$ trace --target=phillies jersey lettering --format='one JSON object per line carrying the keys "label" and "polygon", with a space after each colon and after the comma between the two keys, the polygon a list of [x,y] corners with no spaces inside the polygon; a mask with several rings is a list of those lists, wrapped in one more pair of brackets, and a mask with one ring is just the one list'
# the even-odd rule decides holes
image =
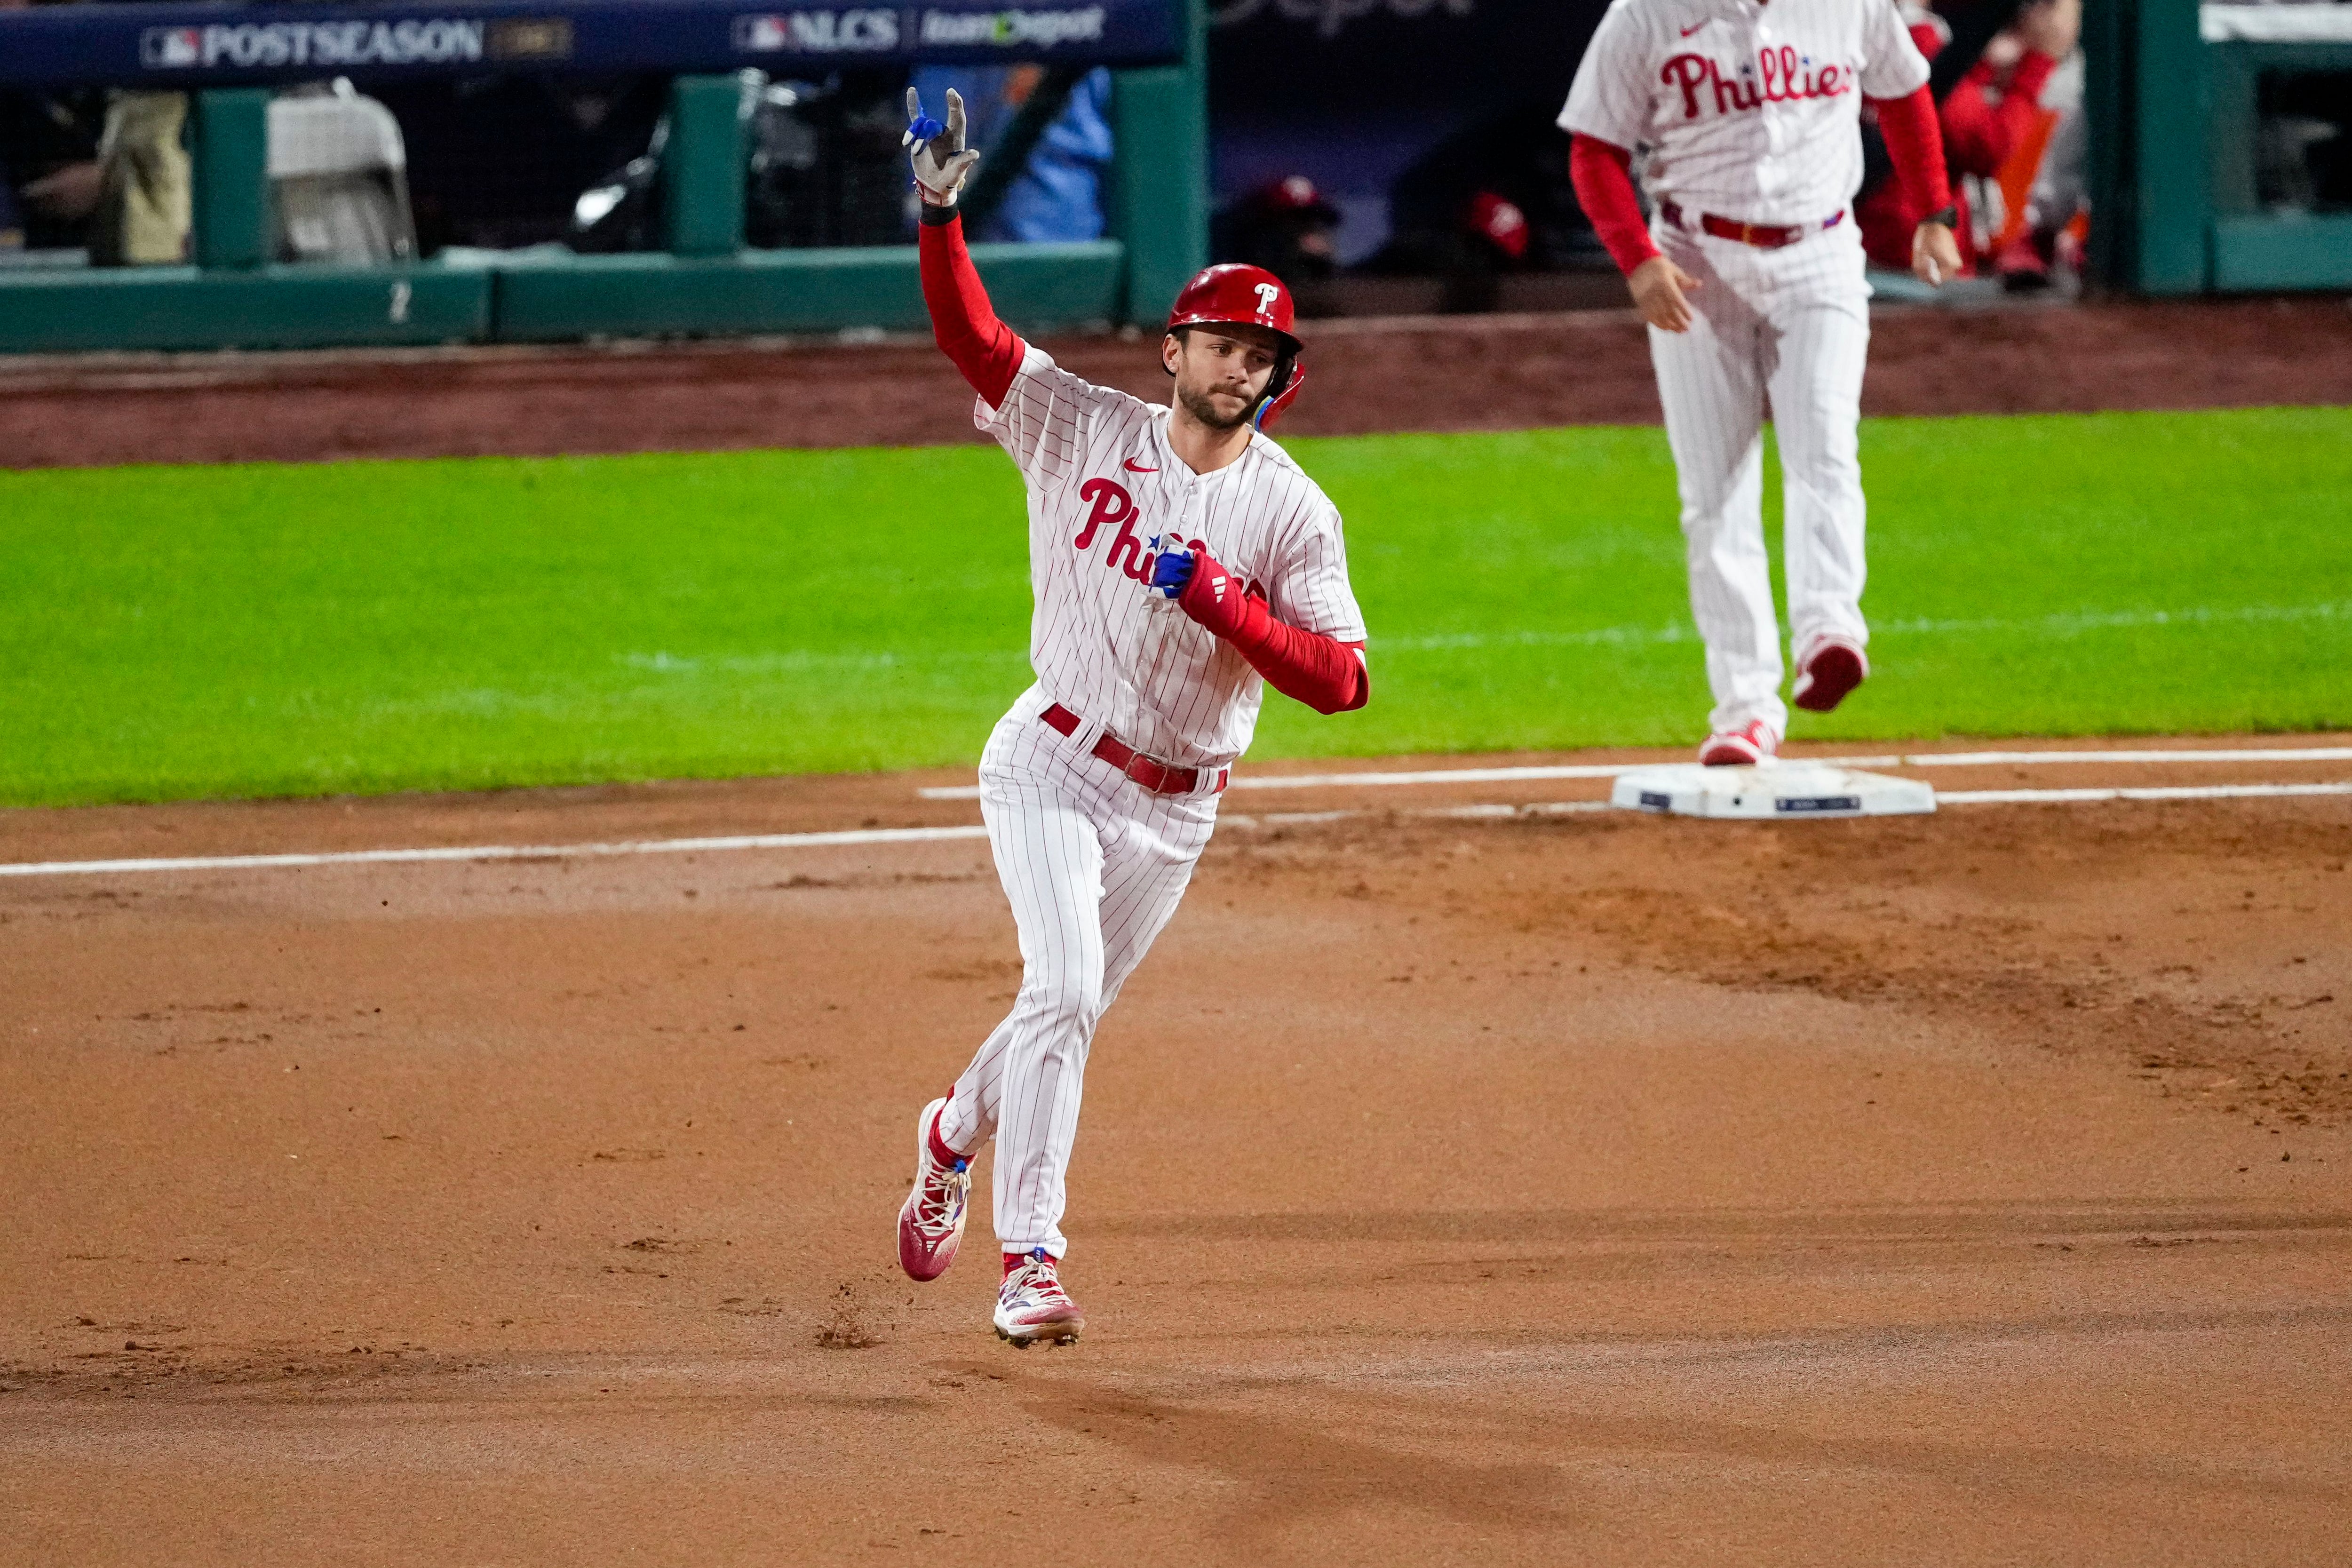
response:
{"label": "phillies jersey lettering", "polygon": [[1566,130],[1647,153],[1641,174],[1654,199],[1743,222],[1788,226],[1814,225],[1843,210],[1863,174],[1858,125],[1861,100],[1904,97],[1927,82],[1928,68],[1890,0],[1614,0],[1581,60],[1559,123]]}
{"label": "phillies jersey lettering", "polygon": [[1704,102],[1711,102],[1717,114],[1758,110],[1768,103],[1840,96],[1853,89],[1854,71],[1832,61],[1815,68],[1810,56],[1801,56],[1793,45],[1760,50],[1754,65],[1738,67],[1737,79],[1725,77],[1719,63],[1711,57],[1687,53],[1671,56],[1661,71],[1662,79],[1682,89],[1685,119],[1698,118]]}
{"label": "phillies jersey lettering", "polygon": [[[1082,553],[1090,551],[1101,528],[1111,522],[1119,526],[1102,563],[1140,584],[1150,580],[1155,552],[1151,540],[1158,539],[1158,549],[1184,549],[1189,542],[1171,527],[1149,537],[1139,537],[1134,528],[1140,513],[1129,491],[1115,481],[1098,477],[1079,486],[1079,500],[1091,503],[1086,523],[1072,543]],[[1153,472],[1157,469],[1139,468],[1130,458],[1123,465],[1129,472]]]}
{"label": "phillies jersey lettering", "polygon": [[1168,409],[1081,380],[1031,344],[1000,409],[975,399],[974,424],[995,437],[1018,464],[1027,483],[1034,596],[1031,659],[1041,689],[1053,700],[1150,755],[1189,766],[1225,766],[1247,748],[1263,700],[1262,679],[1242,656],[1148,587],[1153,539],[1200,543],[1287,624],[1351,643],[1367,639],[1347,573],[1341,519],[1330,501],[1273,440],[1257,432],[1236,461],[1208,475],[1195,474],[1167,445]]}
{"label": "phillies jersey lettering", "polygon": [[[1093,548],[1098,530],[1109,522],[1119,526],[1102,563],[1141,584],[1150,579],[1154,538],[1159,539],[1160,548],[1182,548],[1186,541],[1173,530],[1165,530],[1156,535],[1138,536],[1135,521],[1141,515],[1129,491],[1115,481],[1098,477],[1079,486],[1079,499],[1091,504],[1085,524],[1072,544],[1082,553]],[[1131,459],[1125,466],[1131,471],[1156,471],[1136,468]]]}

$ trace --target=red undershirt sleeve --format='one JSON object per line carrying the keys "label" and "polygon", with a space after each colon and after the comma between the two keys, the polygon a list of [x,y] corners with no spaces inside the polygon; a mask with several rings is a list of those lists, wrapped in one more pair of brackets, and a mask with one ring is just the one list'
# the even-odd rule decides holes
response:
{"label": "red undershirt sleeve", "polygon": [[1626,148],[1579,132],[1571,140],[1570,175],[1580,205],[1619,268],[1628,276],[1645,261],[1660,253],[1643,218],[1630,172],[1631,153]]}
{"label": "red undershirt sleeve", "polygon": [[1295,626],[1276,618],[1262,593],[1255,587],[1228,595],[1227,584],[1240,587],[1230,573],[1195,545],[1197,566],[1177,602],[1189,617],[1231,645],[1275,689],[1326,715],[1360,709],[1369,700],[1369,674],[1360,642],[1343,642],[1333,637]]}
{"label": "red undershirt sleeve", "polygon": [[1331,637],[1292,626],[1262,611],[1263,628],[1249,626],[1231,640],[1246,660],[1276,689],[1327,716],[1364,707],[1369,700],[1369,675],[1360,643],[1343,643]]}
{"label": "red undershirt sleeve", "polygon": [[944,222],[931,222],[931,209],[927,209],[919,232],[919,268],[923,292],[938,343],[982,399],[992,408],[1001,407],[1025,355],[1026,343],[995,316],[966,246],[960,216],[950,207]]}
{"label": "red undershirt sleeve", "polygon": [[1916,211],[1923,214],[1937,213],[1953,204],[1937,114],[1929,89],[1924,86],[1902,98],[1872,100],[1877,111],[1881,132],[1905,194]]}

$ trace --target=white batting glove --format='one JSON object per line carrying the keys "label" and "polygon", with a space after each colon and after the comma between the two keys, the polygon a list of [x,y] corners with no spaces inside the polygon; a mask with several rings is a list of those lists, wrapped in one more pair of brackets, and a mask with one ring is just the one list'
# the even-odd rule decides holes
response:
{"label": "white batting glove", "polygon": [[924,113],[918,90],[909,86],[906,102],[910,125],[902,136],[902,145],[909,148],[914,176],[923,203],[943,207],[955,205],[961,187],[982,155],[965,147],[966,113],[960,93],[952,88],[946,92],[947,118],[944,125]]}

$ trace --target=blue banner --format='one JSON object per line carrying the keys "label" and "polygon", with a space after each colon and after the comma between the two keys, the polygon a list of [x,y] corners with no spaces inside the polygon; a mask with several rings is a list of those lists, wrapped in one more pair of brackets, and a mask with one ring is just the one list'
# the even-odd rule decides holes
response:
{"label": "blue banner", "polygon": [[719,72],[752,67],[796,76],[847,64],[989,64],[1019,60],[1130,66],[1177,62],[1183,53],[1184,0],[1108,0],[1009,5],[949,0],[917,5],[779,6],[755,0],[450,0],[450,4],[286,5],[189,4],[95,5],[0,10],[0,86],[95,85],[188,88],[260,84],[344,76],[362,80],[494,71]]}

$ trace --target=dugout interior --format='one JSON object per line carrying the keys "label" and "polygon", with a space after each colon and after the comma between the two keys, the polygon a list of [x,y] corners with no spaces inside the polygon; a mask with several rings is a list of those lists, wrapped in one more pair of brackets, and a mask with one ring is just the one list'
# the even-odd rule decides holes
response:
{"label": "dugout interior", "polygon": [[[187,159],[186,257],[177,263],[100,268],[0,264],[0,353],[262,348],[921,330],[913,246],[891,231],[888,194],[854,174],[887,157],[877,127],[853,121],[920,66],[1036,62],[1061,80],[1100,67],[1111,73],[1105,111],[1118,150],[1102,195],[1102,237],[1060,244],[978,245],[975,255],[1005,318],[1030,331],[1150,322],[1210,253],[1213,201],[1302,158],[1319,171],[1360,237],[1388,223],[1346,171],[1403,169],[1463,128],[1464,105],[1510,90],[1535,103],[1546,71],[1565,81],[1602,5],[1545,5],[1539,44],[1491,80],[1465,80],[1442,51],[1405,49],[1416,29],[1506,26],[1510,4],[1310,5],[1296,0],[1114,0],[1021,8],[946,0],[929,5],[752,13],[709,0],[579,0],[527,14],[520,0],[352,6],[132,4],[0,10],[0,88],[143,93],[183,105],[169,123]],[[2181,0],[2093,0],[2084,32],[2092,141],[2092,271],[2109,289],[2158,295],[2352,286],[2352,213],[2343,206],[2340,106],[2352,81],[2352,4],[2246,5]],[[340,78],[391,112],[405,159],[380,212],[310,211],[312,233],[358,224],[384,247],[370,265],[286,260],[290,176],[273,166],[273,98],[296,82],[324,92]],[[746,199],[745,168],[760,155],[758,96],[797,82],[834,95],[832,186],[780,221]],[[641,160],[659,127],[659,183],[630,193],[632,222],[586,246],[569,233],[582,194]],[[1616,302],[1614,276],[1587,268],[1590,296],[1495,288],[1471,308],[1565,308]],[[1464,306],[1404,276],[1362,279],[1360,307],[1407,311]],[[1211,26],[1237,46],[1212,100]],[[1374,77],[1335,68],[1372,45],[1391,66]],[[2297,162],[2280,155],[2281,134],[2301,134]]]}

